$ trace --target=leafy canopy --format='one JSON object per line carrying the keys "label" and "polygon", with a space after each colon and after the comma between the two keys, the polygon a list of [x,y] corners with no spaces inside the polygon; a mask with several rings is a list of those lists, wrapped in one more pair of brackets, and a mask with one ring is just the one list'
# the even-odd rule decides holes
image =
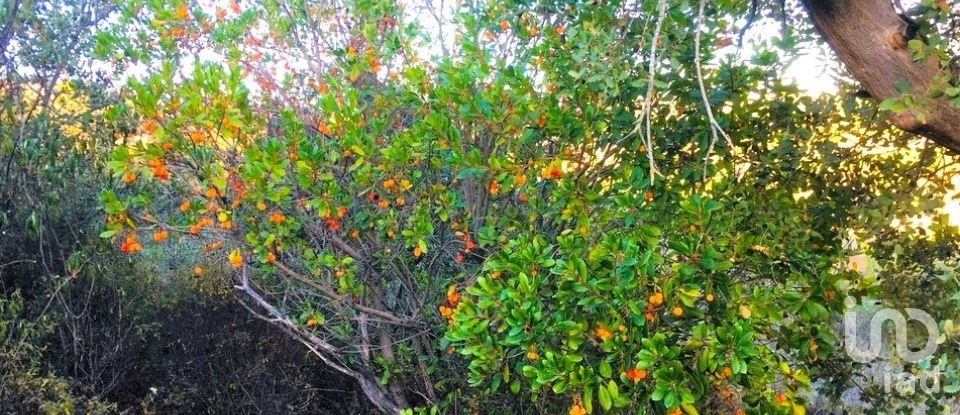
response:
{"label": "leafy canopy", "polygon": [[[203,238],[209,252],[237,269],[234,283],[243,301],[303,341],[329,365],[357,379],[378,408],[393,413],[407,406],[509,403],[511,393],[575,415],[602,411],[804,413],[812,378],[846,378],[833,319],[842,311],[842,298],[878,292],[877,281],[845,266],[844,240],[871,238],[878,248],[906,241],[891,224],[925,211],[944,196],[945,185],[935,172],[950,159],[925,144],[890,146],[900,138],[881,121],[873,104],[842,94],[811,98],[781,80],[784,60],[811,32],[785,27],[782,36],[756,45],[749,59],[731,45],[736,20],[749,2],[522,2],[491,0],[431,10],[438,23],[417,25],[417,7],[378,1],[319,2],[271,0],[244,5],[132,0],[120,3],[120,19],[97,37],[97,55],[116,64],[118,75],[126,76],[125,102],[115,108],[134,125],[110,159],[118,190],[102,193],[109,237],[129,253],[183,238]],[[936,238],[909,244],[935,244],[956,233],[942,215],[934,218]]]}

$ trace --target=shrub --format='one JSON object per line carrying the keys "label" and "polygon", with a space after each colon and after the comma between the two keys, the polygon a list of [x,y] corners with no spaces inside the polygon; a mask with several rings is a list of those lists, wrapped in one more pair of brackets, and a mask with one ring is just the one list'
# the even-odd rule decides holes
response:
{"label": "shrub", "polygon": [[[452,50],[425,61],[417,49],[419,32],[399,3],[358,1],[339,8],[317,4],[268,1],[245,8],[207,9],[184,2],[122,4],[117,24],[99,33],[97,54],[121,67],[144,64],[145,74],[128,78],[117,112],[140,120],[110,157],[113,177],[125,183],[100,195],[109,220],[103,236],[131,255],[181,240],[211,241],[206,247],[235,272],[230,282],[249,309],[289,332],[334,369],[356,380],[377,409],[391,413],[416,405],[475,409],[486,402],[510,402],[507,391],[533,400],[542,412],[630,409],[660,413],[731,411],[804,413],[811,376],[833,381],[838,340],[832,323],[845,296],[876,293],[876,282],[844,267],[844,240],[889,235],[892,219],[918,213],[882,193],[892,186],[928,201],[944,196],[942,187],[914,185],[902,172],[915,168],[931,174],[946,157],[937,151],[855,152],[839,144],[851,131],[868,137],[865,147],[896,141],[885,125],[872,122],[877,110],[852,98],[803,96],[778,80],[779,49],[763,46],[749,62],[714,57],[740,7],[640,2],[634,9],[618,2],[580,3],[488,1],[459,7]],[[211,59],[190,58],[198,48],[217,56]]]}

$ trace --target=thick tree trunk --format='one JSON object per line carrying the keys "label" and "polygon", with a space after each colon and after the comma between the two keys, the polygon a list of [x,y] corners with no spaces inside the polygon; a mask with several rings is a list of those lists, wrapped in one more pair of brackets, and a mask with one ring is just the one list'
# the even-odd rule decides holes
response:
{"label": "thick tree trunk", "polygon": [[[922,62],[915,62],[907,44],[905,34],[908,25],[895,10],[891,0],[802,0],[816,28],[851,73],[873,97],[881,100],[900,96],[896,86],[903,79],[911,88],[911,92],[919,96],[926,96],[933,80],[941,72],[939,60],[935,57]],[[960,152],[960,111],[945,99],[923,99],[919,108],[897,112],[890,117],[893,124],[905,131],[924,136],[955,152]]]}

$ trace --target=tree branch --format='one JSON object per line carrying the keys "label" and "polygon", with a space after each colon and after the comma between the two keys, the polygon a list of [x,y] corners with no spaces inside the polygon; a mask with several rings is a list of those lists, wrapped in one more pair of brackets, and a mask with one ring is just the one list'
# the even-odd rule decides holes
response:
{"label": "tree branch", "polygon": [[897,83],[906,82],[912,92],[921,98],[918,107],[895,112],[890,117],[891,122],[902,130],[923,136],[954,152],[960,152],[960,110],[941,98],[928,97],[931,85],[938,76],[946,75],[935,55],[917,63],[906,43],[911,39],[906,39],[907,22],[898,14],[890,0],[801,0],[817,29],[857,81],[875,98],[881,100],[900,97],[902,92],[897,89]]}
{"label": "tree branch", "polygon": [[261,308],[271,317],[267,319],[258,313],[253,314],[263,319],[282,328],[307,347],[327,365],[340,372],[357,380],[368,399],[384,413],[389,414],[400,414],[400,407],[392,401],[380,387],[372,376],[367,376],[348,367],[333,357],[341,355],[339,349],[296,324],[287,316],[267,301],[249,285],[246,265],[240,275],[241,283],[233,288],[243,293]]}
{"label": "tree branch", "polygon": [[347,304],[354,309],[362,313],[373,315],[393,324],[410,326],[414,325],[408,319],[397,316],[389,312],[369,307],[359,304],[355,304],[351,301],[344,301],[343,296],[337,294],[334,290],[296,272],[277,260],[272,264],[277,267],[283,273],[297,281],[317,290],[325,297],[332,302],[342,302]]}

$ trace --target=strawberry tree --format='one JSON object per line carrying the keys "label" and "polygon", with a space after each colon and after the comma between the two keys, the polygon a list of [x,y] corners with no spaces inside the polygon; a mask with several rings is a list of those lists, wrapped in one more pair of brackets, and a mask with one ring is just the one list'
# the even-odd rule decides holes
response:
{"label": "strawberry tree", "polygon": [[[864,103],[827,97],[816,101],[778,80],[780,48],[793,47],[799,39],[787,32],[776,47],[762,45],[749,60],[716,57],[716,50],[730,46],[732,20],[745,10],[743,2],[520,2],[492,0],[424,10],[392,1],[273,1],[251,2],[119,1],[120,17],[97,38],[98,57],[116,65],[126,100],[110,110],[129,124],[109,162],[117,185],[100,195],[108,218],[104,235],[129,254],[173,243],[196,243],[228,268],[239,298],[250,310],[300,340],[327,365],[356,379],[369,399],[385,413],[412,407],[469,408],[480,413],[502,404],[537,405],[544,412],[632,411],[650,413],[804,413],[811,377],[839,377],[833,319],[841,309],[841,296],[869,292],[873,283],[842,267],[844,232],[870,233],[909,211],[874,190],[903,181],[904,159],[865,156],[847,164],[836,158],[838,136],[864,127],[879,141],[894,139]],[[932,169],[942,157],[934,154],[920,167]]]}
{"label": "strawberry tree", "polygon": [[[414,30],[396,4],[374,2],[354,4],[347,13],[317,5],[268,2],[254,6],[231,5],[210,9],[182,2],[125,3],[120,25],[100,35],[100,54],[124,66],[147,65],[146,74],[131,77],[126,86],[128,101],[117,110],[139,120],[131,144],[115,150],[110,165],[123,184],[118,192],[105,192],[102,197],[109,220],[105,237],[118,238],[122,252],[136,253],[150,244],[137,239],[138,232],[151,232],[155,244],[194,239],[204,241],[209,255],[218,255],[236,271],[235,284],[250,309],[299,338],[327,364],[357,379],[370,399],[386,413],[417,402],[441,402],[436,389],[452,382],[437,383],[432,372],[445,364],[433,333],[455,301],[470,272],[515,229],[528,228],[538,166],[536,137],[530,129],[540,117],[532,83],[519,73],[492,73],[482,50],[475,50],[473,58],[434,65],[416,58]],[[198,48],[214,56],[210,61],[190,56]]]}

